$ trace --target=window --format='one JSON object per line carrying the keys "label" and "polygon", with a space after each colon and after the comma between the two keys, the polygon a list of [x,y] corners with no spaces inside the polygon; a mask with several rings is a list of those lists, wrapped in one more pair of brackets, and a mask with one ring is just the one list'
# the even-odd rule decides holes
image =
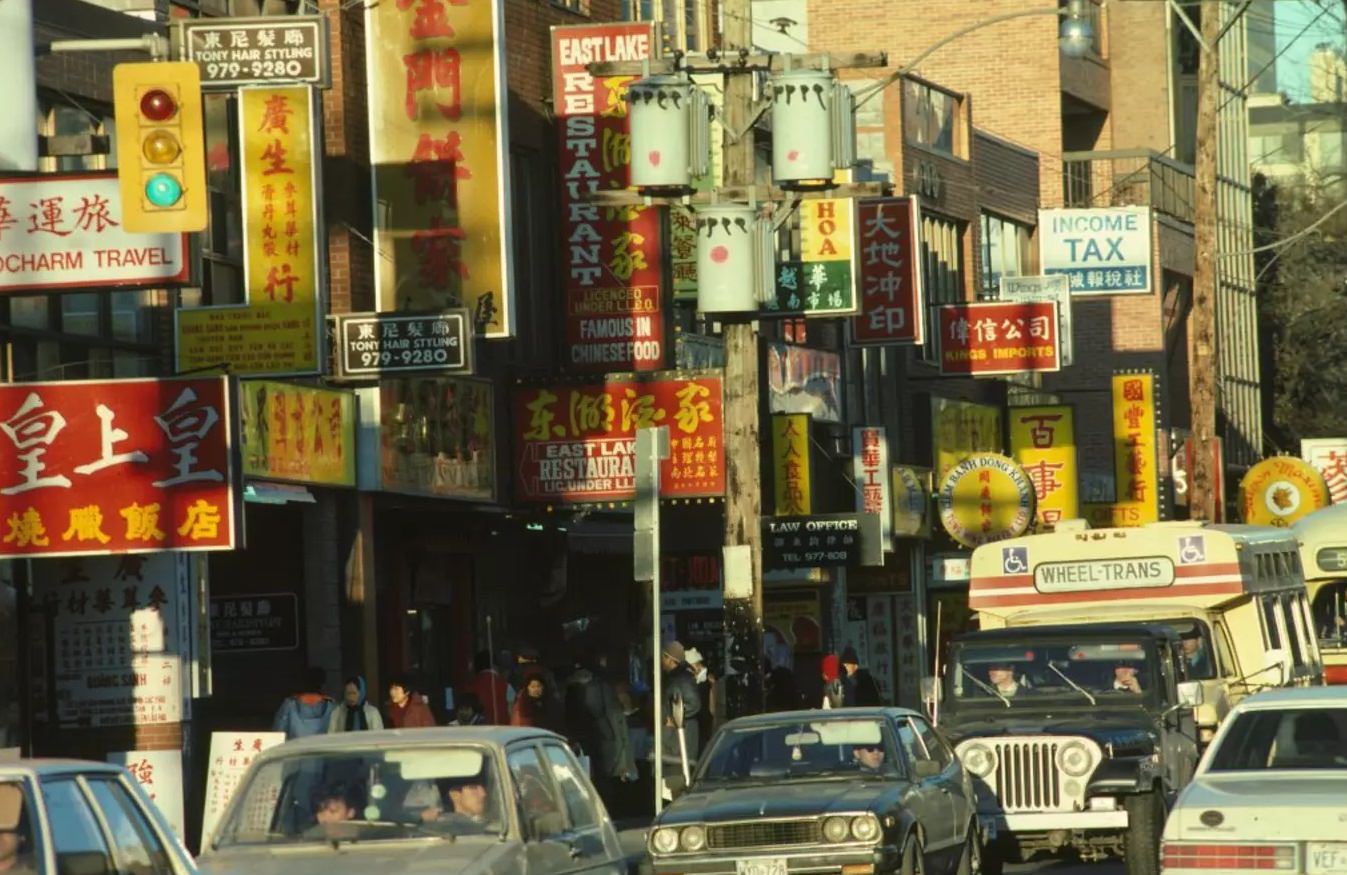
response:
{"label": "window", "polygon": [[1347,709],[1325,707],[1312,709],[1249,710],[1235,718],[1219,748],[1213,752],[1209,768],[1211,772],[1252,771],[1267,769],[1343,769],[1347,764],[1344,743],[1347,739]]}
{"label": "window", "polygon": [[76,872],[80,875],[97,875],[115,872],[107,844],[85,795],[74,779],[43,780],[42,789],[45,797],[57,863],[57,875],[69,875]]}
{"label": "window", "polygon": [[527,832],[532,839],[547,839],[561,834],[566,830],[561,801],[557,798],[555,788],[540,760],[536,749],[530,746],[510,751],[507,760],[514,783],[516,796],[523,813]]}
{"label": "window", "polygon": [[999,296],[1001,276],[1020,276],[1029,272],[1031,264],[1031,252],[1030,241],[1032,229],[1027,226],[983,212],[980,221],[982,290],[985,296],[993,298]]}
{"label": "window", "polygon": [[921,237],[923,282],[927,301],[932,304],[955,303],[964,301],[963,264],[963,228],[960,222],[932,214],[923,214]]}
{"label": "window", "polygon": [[1298,612],[1290,596],[1284,594],[1277,602],[1281,608],[1282,618],[1289,642],[1289,650],[1295,666],[1302,669],[1308,662],[1307,652],[1301,633],[1299,618],[1297,616]]}
{"label": "window", "polygon": [[1337,580],[1323,583],[1315,594],[1312,606],[1312,614],[1315,631],[1321,644],[1331,646],[1342,646],[1347,643],[1347,580]]}
{"label": "window", "polygon": [[897,731],[899,746],[906,764],[904,768],[909,776],[914,775],[915,764],[927,758],[921,742],[916,731],[909,721],[899,721]]}
{"label": "window", "polygon": [[[1271,649],[1281,648],[1282,640],[1277,618],[1276,603],[1272,597],[1264,597],[1258,601],[1262,610],[1265,634],[1264,639],[1265,646]],[[1260,561],[1265,557],[1259,557]]]}
{"label": "window", "polygon": [[112,837],[118,860],[118,875],[171,875],[173,870],[167,854],[148,820],[125,788],[115,781],[105,780],[90,780],[89,787],[92,795],[102,812]]}
{"label": "window", "polygon": [[944,741],[936,732],[932,726],[923,719],[913,717],[908,720],[914,725],[920,737],[926,753],[926,758],[937,762],[943,770],[953,761],[953,755]]}
{"label": "window", "polygon": [[960,157],[956,151],[956,128],[959,102],[954,95],[917,80],[905,79],[903,85],[902,109],[904,138],[909,142],[955,157]]}
{"label": "window", "polygon": [[577,765],[569,753],[558,745],[552,744],[544,747],[546,756],[551,765],[552,774],[561,791],[566,808],[571,829],[583,829],[596,826],[599,820],[594,804],[585,789],[577,771]]}
{"label": "window", "polygon": [[241,183],[239,164],[240,149],[237,128],[237,101],[231,94],[206,94],[203,105],[207,159],[207,182],[210,193],[209,206],[209,227],[201,239],[204,262],[202,276],[204,290],[203,303],[218,305],[244,303]]}

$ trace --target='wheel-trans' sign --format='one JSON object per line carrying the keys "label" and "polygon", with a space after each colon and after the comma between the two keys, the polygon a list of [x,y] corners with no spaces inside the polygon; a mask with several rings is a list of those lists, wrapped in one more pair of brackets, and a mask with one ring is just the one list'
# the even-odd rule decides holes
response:
{"label": "'wheel-trans' sign", "polygon": [[1072,296],[1127,294],[1146,294],[1152,291],[1152,224],[1149,207],[1112,207],[1093,209],[1059,209],[1039,210],[1039,229],[1041,271],[1043,275],[1062,274],[1069,276]]}

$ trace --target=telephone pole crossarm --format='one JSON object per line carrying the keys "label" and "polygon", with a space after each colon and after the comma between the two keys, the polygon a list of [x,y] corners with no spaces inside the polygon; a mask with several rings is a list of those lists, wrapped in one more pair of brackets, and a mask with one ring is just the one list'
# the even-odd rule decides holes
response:
{"label": "telephone pole crossarm", "polygon": [[888,65],[887,54],[883,52],[835,53],[812,53],[797,55],[766,53],[751,53],[723,52],[713,55],[701,54],[633,62],[597,62],[589,64],[587,68],[593,76],[636,76],[669,74],[681,71],[691,73],[733,73],[757,70],[768,71],[809,68],[835,70],[883,67]]}

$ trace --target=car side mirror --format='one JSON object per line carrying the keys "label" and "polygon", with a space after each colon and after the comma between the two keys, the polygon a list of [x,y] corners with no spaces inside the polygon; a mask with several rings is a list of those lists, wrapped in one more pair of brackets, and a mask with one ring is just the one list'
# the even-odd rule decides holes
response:
{"label": "car side mirror", "polygon": [[1194,681],[1188,681],[1178,684],[1177,689],[1178,704],[1181,708],[1196,709],[1204,703],[1204,689],[1200,682]]}
{"label": "car side mirror", "polygon": [[914,772],[916,777],[920,780],[928,779],[940,774],[943,770],[942,766],[938,762],[931,760],[919,760],[915,762]]}

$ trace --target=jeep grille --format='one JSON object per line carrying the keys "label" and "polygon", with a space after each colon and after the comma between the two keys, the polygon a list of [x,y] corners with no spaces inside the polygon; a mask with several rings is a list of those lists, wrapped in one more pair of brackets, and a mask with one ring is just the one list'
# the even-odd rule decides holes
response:
{"label": "jeep grille", "polygon": [[1055,741],[1008,741],[995,741],[991,745],[997,757],[997,766],[993,774],[996,791],[1003,809],[1007,812],[1057,810],[1061,805],[1061,776],[1055,759],[1059,744]]}
{"label": "jeep grille", "polygon": [[815,844],[821,841],[819,820],[815,818],[774,821],[756,821],[708,826],[707,841],[708,848],[716,850],[727,850]]}

